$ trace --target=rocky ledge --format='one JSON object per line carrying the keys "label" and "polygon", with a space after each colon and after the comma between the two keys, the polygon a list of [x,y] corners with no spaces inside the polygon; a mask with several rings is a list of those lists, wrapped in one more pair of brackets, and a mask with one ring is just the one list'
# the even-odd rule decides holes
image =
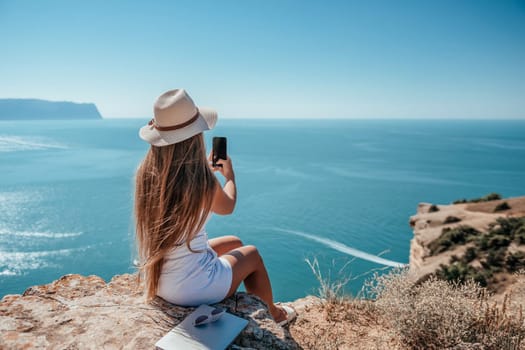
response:
{"label": "rocky ledge", "polygon": [[[157,341],[195,309],[178,307],[159,299],[150,304],[145,303],[142,294],[138,291],[136,277],[131,274],[116,276],[108,283],[96,276],[67,275],[49,284],[29,288],[21,295],[5,295],[0,304],[0,349],[50,348],[71,349],[151,349]],[[264,302],[254,296],[238,292],[234,297],[229,298],[217,305],[225,308],[231,313],[249,320],[248,325],[231,346],[237,348],[255,348],[292,349],[299,348],[287,329],[277,325],[271,317]],[[311,297],[294,302],[293,306],[300,310],[306,306],[318,302],[316,298]]]}

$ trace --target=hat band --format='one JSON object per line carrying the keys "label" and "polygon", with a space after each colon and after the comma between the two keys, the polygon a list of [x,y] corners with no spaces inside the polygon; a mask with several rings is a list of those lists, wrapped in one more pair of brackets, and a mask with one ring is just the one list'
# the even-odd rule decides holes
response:
{"label": "hat band", "polygon": [[172,126],[163,127],[156,124],[155,119],[151,119],[148,125],[152,126],[156,129],[160,131],[171,131],[180,129],[185,127],[191,124],[196,121],[199,116],[199,111],[197,108],[197,113],[189,120],[183,123]]}

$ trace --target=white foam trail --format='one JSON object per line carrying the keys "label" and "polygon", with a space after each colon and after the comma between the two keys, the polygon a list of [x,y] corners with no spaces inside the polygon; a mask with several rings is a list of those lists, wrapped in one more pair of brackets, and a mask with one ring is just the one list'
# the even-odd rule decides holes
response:
{"label": "white foam trail", "polygon": [[21,231],[9,231],[5,229],[0,229],[0,235],[10,235],[20,237],[30,237],[53,238],[62,238],[75,237],[79,236],[83,234],[82,232],[64,233],[43,232]]}
{"label": "white foam trail", "polygon": [[0,152],[10,152],[30,150],[60,149],[67,149],[67,146],[49,140],[44,138],[32,138],[16,136],[8,136],[4,135],[0,137]]}
{"label": "white foam trail", "polygon": [[401,263],[386,259],[380,257],[375,255],[364,252],[348,246],[344,244],[330,239],[324,238],[314,235],[299,231],[277,228],[272,228],[278,231],[290,233],[296,235],[318,242],[326,246],[346,254],[350,255],[369,261],[379,264],[387,266],[398,267],[404,267],[406,264]]}

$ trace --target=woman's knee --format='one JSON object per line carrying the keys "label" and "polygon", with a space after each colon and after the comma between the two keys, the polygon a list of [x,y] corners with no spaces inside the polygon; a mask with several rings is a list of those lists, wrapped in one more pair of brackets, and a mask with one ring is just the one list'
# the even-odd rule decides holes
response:
{"label": "woman's knee", "polygon": [[234,248],[241,247],[243,244],[240,238],[236,236],[232,235],[225,235],[227,236],[222,236],[217,239],[221,241],[220,242],[224,244],[228,244],[229,246],[233,246]]}
{"label": "woman's knee", "polygon": [[240,246],[238,247],[243,246],[243,243],[239,237],[232,235],[228,236],[228,237],[234,244]]}
{"label": "woman's knee", "polygon": [[247,250],[252,257],[252,259],[257,261],[258,262],[263,263],[263,260],[261,255],[259,251],[256,246],[252,245],[248,245],[243,247],[244,248]]}
{"label": "woman's knee", "polygon": [[221,256],[229,251],[242,247],[242,241],[238,237],[231,235],[223,236],[209,239],[208,241],[211,247],[216,251],[219,256]]}
{"label": "woman's knee", "polygon": [[229,259],[236,259],[232,262],[235,264],[240,264],[244,266],[251,266],[255,269],[258,264],[262,263],[262,258],[258,250],[255,246],[251,245],[246,245],[233,250],[224,255]]}

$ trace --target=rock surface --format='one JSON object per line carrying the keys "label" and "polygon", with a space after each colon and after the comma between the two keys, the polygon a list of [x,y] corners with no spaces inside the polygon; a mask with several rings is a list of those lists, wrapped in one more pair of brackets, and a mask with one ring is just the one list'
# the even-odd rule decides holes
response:
{"label": "rock surface", "polygon": [[[6,295],[0,303],[0,349],[6,349],[145,349],[154,348],[154,343],[195,309],[179,307],[158,299],[147,305],[138,289],[135,276],[127,274],[116,276],[108,283],[96,276],[67,275],[52,283],[27,289],[23,295]],[[254,296],[238,292],[234,297],[229,298],[217,305],[225,308],[231,313],[247,319],[249,324],[234,342],[234,348],[294,349],[299,348],[298,344],[292,339],[288,330],[277,325],[271,317],[264,302]],[[296,304],[300,309],[309,303],[303,299]]]}

